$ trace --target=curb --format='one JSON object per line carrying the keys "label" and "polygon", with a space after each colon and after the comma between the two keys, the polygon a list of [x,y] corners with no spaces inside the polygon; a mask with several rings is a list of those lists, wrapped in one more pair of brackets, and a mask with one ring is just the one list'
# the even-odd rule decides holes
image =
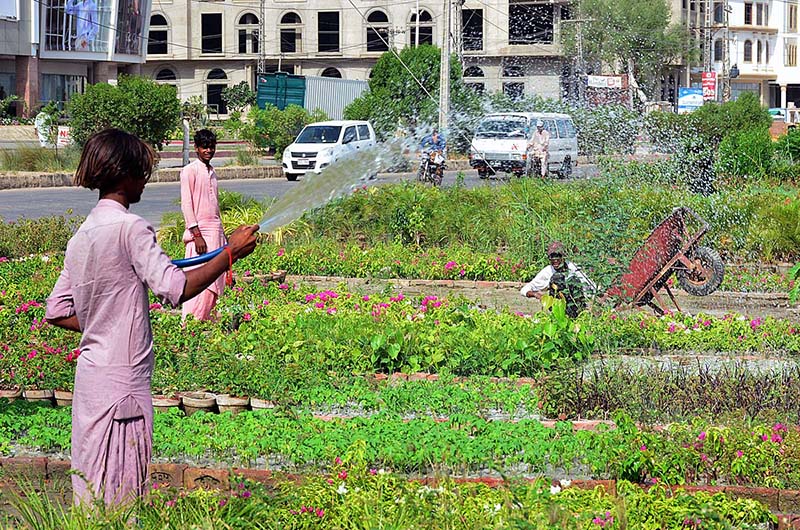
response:
{"label": "curb", "polygon": [[[148,472],[151,483],[188,489],[202,488],[207,489],[230,490],[239,478],[244,478],[270,486],[286,480],[301,482],[306,478],[302,475],[281,473],[276,475],[270,470],[246,468],[221,469],[192,467],[181,464],[163,464],[151,463]],[[745,498],[759,501],[768,507],[779,519],[778,529],[798,528],[800,519],[800,490],[784,490],[773,488],[729,486],[669,485],[665,486],[674,493],[682,490],[688,493],[704,492],[712,494],[723,493],[736,498]],[[33,483],[43,480],[69,480],[70,461],[41,458],[0,458],[0,472],[7,479],[21,476]],[[601,487],[611,495],[616,495],[616,480],[588,480],[560,481],[554,480],[553,485],[562,488],[575,488],[591,490]],[[501,487],[509,481],[495,477],[452,477],[457,484],[480,483],[493,488]],[[437,485],[440,479],[436,477],[420,477],[407,479],[427,485]],[[522,478],[518,481],[535,482],[536,478]],[[644,490],[652,486],[640,484]]]}

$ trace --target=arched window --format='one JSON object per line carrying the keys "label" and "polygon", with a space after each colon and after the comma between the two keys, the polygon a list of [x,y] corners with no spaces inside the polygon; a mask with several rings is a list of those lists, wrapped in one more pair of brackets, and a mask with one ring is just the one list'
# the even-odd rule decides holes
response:
{"label": "arched window", "polygon": [[724,6],[722,2],[716,1],[713,7],[713,22],[717,24],[723,24],[725,19],[724,14]]}
{"label": "arched window", "polygon": [[480,67],[474,66],[469,66],[464,71],[463,77],[467,78],[478,77],[484,77],[484,72]]}
{"label": "arched window", "polygon": [[762,62],[762,58],[763,46],[762,41],[758,40],[757,42],[756,40],[756,63],[760,64]]}
{"label": "arched window", "polygon": [[524,72],[522,67],[517,65],[504,65],[502,73],[504,77],[524,77]]}
{"label": "arched window", "polygon": [[159,14],[153,14],[150,19],[150,25],[148,37],[147,53],[149,55],[169,54],[168,46],[169,25],[165,17]]}
{"label": "arched window", "polygon": [[751,63],[753,59],[753,46],[752,41],[746,40],[744,43],[744,51],[743,55],[744,55],[743,61],[747,63]]}
{"label": "arched window", "polygon": [[161,68],[157,73],[155,77],[156,81],[176,81],[177,77],[174,71],[169,68]]}
{"label": "arched window", "polygon": [[[419,44],[433,44],[433,34],[434,30],[433,19],[430,13],[425,10],[420,10],[419,15]],[[412,12],[409,22],[409,29],[408,33],[410,37],[409,46],[416,46],[417,18],[417,14]]]}
{"label": "arched window", "polygon": [[321,77],[338,78],[342,79],[342,75],[341,73],[338,69],[331,67],[324,69],[321,74]]}
{"label": "arched window", "polygon": [[279,27],[280,37],[280,49],[281,53],[298,53],[302,51],[302,21],[299,15],[293,12],[290,12],[283,15],[280,21]]}
{"label": "arched window", "polygon": [[718,62],[723,61],[723,43],[722,39],[719,39],[714,42],[714,50],[713,54],[714,60]]}
{"label": "arched window", "polygon": [[241,54],[256,54],[259,50],[259,19],[255,14],[249,13],[245,13],[239,19],[237,24],[238,44],[238,52]]}
{"label": "arched window", "polygon": [[381,52],[388,51],[389,33],[389,19],[385,12],[379,10],[375,10],[368,15],[367,20],[366,36],[367,52]]}
{"label": "arched window", "polygon": [[222,92],[228,85],[227,80],[227,76],[222,69],[217,68],[210,71],[206,78],[207,82],[206,89],[206,102],[210,112],[215,112],[219,114],[227,114],[227,108],[222,96]]}

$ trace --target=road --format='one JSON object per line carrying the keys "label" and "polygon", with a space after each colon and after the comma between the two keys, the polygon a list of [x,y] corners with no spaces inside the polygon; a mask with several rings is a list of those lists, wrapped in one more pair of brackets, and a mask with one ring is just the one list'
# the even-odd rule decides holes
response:
{"label": "road", "polygon": [[[60,188],[34,188],[0,191],[0,218],[6,221],[14,221],[20,218],[34,218],[58,215],[63,215],[70,209],[74,215],[86,216],[97,202],[97,192],[80,188]],[[180,187],[178,181],[173,183],[151,183],[147,185],[141,203],[132,205],[131,211],[141,216],[157,227],[164,213],[179,210]],[[295,182],[289,182],[283,179],[258,179],[256,180],[225,180],[218,183],[221,189],[240,193],[258,200],[279,197],[294,187],[302,185],[302,180]],[[497,179],[480,180],[475,171],[464,171],[464,185],[469,187],[502,185],[506,180]],[[415,179],[415,174],[411,173],[380,174],[375,180],[369,182],[370,186]],[[443,186],[453,186],[460,171],[446,171]],[[576,174],[576,178],[585,178],[590,176],[597,170],[592,166],[582,166]]]}

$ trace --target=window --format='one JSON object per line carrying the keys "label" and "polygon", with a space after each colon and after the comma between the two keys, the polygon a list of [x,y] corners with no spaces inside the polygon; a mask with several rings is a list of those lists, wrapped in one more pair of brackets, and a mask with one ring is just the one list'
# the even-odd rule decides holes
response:
{"label": "window", "polygon": [[222,13],[203,13],[201,16],[201,31],[202,53],[222,53],[223,49],[222,44]]}
{"label": "window", "polygon": [[509,21],[508,36],[510,45],[549,44],[553,43],[554,8],[552,4],[534,4],[516,0],[510,0],[509,9]]}
{"label": "window", "polygon": [[562,120],[558,119],[560,120],[556,120],[556,125],[558,133],[558,138],[574,138],[576,135],[576,131],[571,121],[567,120]]}
{"label": "window", "polygon": [[318,12],[318,52],[340,52],[339,41],[339,12]]}
{"label": "window", "polygon": [[787,7],[787,13],[786,28],[787,32],[797,32],[798,24],[798,4],[789,4]]}
{"label": "window", "polygon": [[502,73],[503,77],[524,77],[524,73],[522,67],[517,65],[504,65]]}
{"label": "window", "polygon": [[207,101],[206,102],[211,112],[215,112],[219,114],[227,114],[227,108],[222,96],[222,91],[228,86],[227,82],[223,83],[218,81],[227,81],[227,76],[223,70],[218,68],[210,71],[206,78],[209,82],[206,88]]}
{"label": "window", "polygon": [[484,77],[484,72],[480,67],[474,66],[470,66],[465,69],[463,75],[465,78],[476,77]]}
{"label": "window", "polygon": [[157,72],[155,77],[156,81],[176,81],[177,77],[175,73],[171,69],[167,68],[163,68]]}
{"label": "window", "polygon": [[765,8],[764,4],[758,3],[756,6],[756,25],[761,26],[766,25],[765,14]]}
{"label": "window", "polygon": [[367,18],[368,23],[366,31],[367,52],[383,52],[389,50],[388,41],[389,43],[389,21],[387,16],[382,10],[377,10],[370,13]]}
{"label": "window", "polygon": [[786,43],[785,48],[785,55],[784,62],[785,66],[797,66],[797,44],[794,40]]}
{"label": "window", "polygon": [[238,39],[238,52],[241,54],[256,54],[259,50],[259,19],[255,14],[249,13],[245,13],[240,17],[237,25]]}
{"label": "window", "polygon": [[753,25],[753,3],[744,3],[744,25]]}
{"label": "window", "polygon": [[168,54],[168,23],[165,17],[159,14],[156,14],[150,17],[150,25],[148,37],[147,55]]}
{"label": "window", "polygon": [[368,125],[364,124],[357,126],[358,132],[359,140],[370,140],[372,139],[370,133]]}
{"label": "window", "polygon": [[762,62],[762,58],[763,46],[761,41],[760,40],[756,42],[756,62],[760,64]]}
{"label": "window", "polygon": [[714,61],[723,61],[723,40],[719,39],[714,42],[714,51],[713,53]]}
{"label": "window", "polygon": [[502,84],[503,93],[512,100],[516,100],[521,99],[524,95],[524,83],[516,82],[508,82]]}
{"label": "window", "polygon": [[462,47],[464,51],[478,51],[483,50],[483,9],[462,9]]}
{"label": "window", "polygon": [[714,23],[719,24],[723,24],[725,20],[724,6],[722,2],[715,2],[713,12],[713,19]]}
{"label": "window", "polygon": [[[419,15],[419,36],[418,40],[420,45],[427,44],[433,44],[433,33],[434,29],[432,16],[427,10],[420,10]],[[416,46],[417,36],[417,13],[412,13],[410,20],[408,33],[410,38],[409,46]]]}
{"label": "window", "polygon": [[744,42],[744,62],[751,63],[753,59],[753,46],[752,41],[748,40]]}
{"label": "window", "polygon": [[356,130],[356,126],[348,126],[345,130],[342,139],[342,144],[346,144],[356,140],[357,139]]}
{"label": "window", "polygon": [[43,102],[47,102],[54,101],[60,103],[67,102],[73,94],[84,92],[86,81],[85,76],[54,74],[42,74],[41,77],[40,95]]}
{"label": "window", "polygon": [[483,83],[476,83],[468,82],[464,84],[468,88],[474,91],[478,94],[484,94],[485,92],[485,84]]}
{"label": "window", "polygon": [[325,69],[321,72],[321,77],[338,78],[342,78],[342,74],[339,70],[335,68],[330,67]]}
{"label": "window", "polygon": [[302,51],[301,41],[302,33],[302,22],[300,17],[295,13],[291,12],[286,14],[281,18],[280,25],[280,49],[281,53],[297,53]]}

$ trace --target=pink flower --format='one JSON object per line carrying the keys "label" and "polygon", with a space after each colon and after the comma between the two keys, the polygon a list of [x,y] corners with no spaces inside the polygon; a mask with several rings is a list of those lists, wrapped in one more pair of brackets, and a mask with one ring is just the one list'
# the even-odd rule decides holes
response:
{"label": "pink flower", "polygon": [[327,481],[327,482],[329,485],[333,485],[334,482],[333,479],[328,478]]}
{"label": "pink flower", "polygon": [[644,444],[640,446],[639,450],[643,452],[646,451],[647,451],[647,446]]}
{"label": "pink flower", "polygon": [[783,440],[782,436],[776,432],[772,434],[771,439],[772,442],[778,444],[780,444]]}
{"label": "pink flower", "polygon": [[370,475],[375,475],[377,474],[377,470],[375,468],[371,468],[369,471]]}
{"label": "pink flower", "polygon": [[736,453],[737,458],[741,458],[743,455],[743,451],[739,450]]}
{"label": "pink flower", "polygon": [[220,499],[219,504],[219,506],[220,508],[225,506],[227,503],[227,499]]}
{"label": "pink flower", "polygon": [[243,320],[246,321],[251,321],[252,319],[252,315],[249,313],[245,313],[243,316]]}
{"label": "pink flower", "polygon": [[288,284],[284,283],[281,283],[278,287],[279,289],[284,290],[288,290],[289,288]]}
{"label": "pink flower", "polygon": [[445,265],[445,270],[451,270],[457,266],[457,263],[454,261],[448,261]]}
{"label": "pink flower", "polygon": [[369,295],[364,295],[362,298],[363,302],[364,300],[365,302],[370,300],[370,299]]}
{"label": "pink flower", "polygon": [[342,460],[341,458],[337,456],[334,461],[336,465],[340,465],[342,464]]}
{"label": "pink flower", "polygon": [[337,475],[339,479],[344,480],[346,479],[348,475],[346,471],[345,470],[341,470]]}
{"label": "pink flower", "polygon": [[167,507],[174,507],[176,504],[176,500],[172,499],[165,503]]}
{"label": "pink flower", "polygon": [[756,318],[750,321],[750,326],[752,330],[755,330],[762,325],[763,321],[761,318]]}
{"label": "pink flower", "polygon": [[283,248],[279,248],[279,250],[277,252],[277,257],[280,257],[284,255],[285,253],[285,249]]}
{"label": "pink flower", "polygon": [[330,307],[332,308],[328,308],[326,312],[330,315],[336,314],[337,310],[335,307]]}
{"label": "pink flower", "polygon": [[4,263],[9,261],[9,258],[5,256],[0,256],[0,263]]}
{"label": "pink flower", "polygon": [[706,432],[704,431],[698,435],[698,440],[703,441],[706,439]]}
{"label": "pink flower", "polygon": [[708,460],[708,456],[705,454],[701,454],[700,459],[702,460],[700,461],[707,462]]}
{"label": "pink flower", "polygon": [[320,301],[314,304],[316,308],[321,309],[325,307],[325,303]]}
{"label": "pink flower", "polygon": [[250,498],[251,496],[251,492],[248,490],[246,490],[240,494],[240,497],[243,498]]}
{"label": "pink flower", "polygon": [[325,513],[323,509],[321,508],[317,508],[319,509],[316,509],[315,513],[318,518],[323,518]]}
{"label": "pink flower", "polygon": [[154,303],[150,304],[149,309],[152,310],[158,310],[162,308],[162,306],[161,304],[156,302],[157,303]]}
{"label": "pink flower", "polygon": [[674,333],[676,330],[676,324],[673,322],[669,324],[667,332],[670,333]]}
{"label": "pink flower", "polygon": [[316,299],[317,295],[312,293],[313,294],[308,294],[305,296],[305,300],[306,302],[310,302]]}
{"label": "pink flower", "polygon": [[465,276],[466,272],[465,269],[461,269],[459,273],[459,274],[461,277]]}
{"label": "pink flower", "polygon": [[765,434],[764,435],[760,435],[762,436],[760,437],[762,441],[766,441],[770,438]]}

